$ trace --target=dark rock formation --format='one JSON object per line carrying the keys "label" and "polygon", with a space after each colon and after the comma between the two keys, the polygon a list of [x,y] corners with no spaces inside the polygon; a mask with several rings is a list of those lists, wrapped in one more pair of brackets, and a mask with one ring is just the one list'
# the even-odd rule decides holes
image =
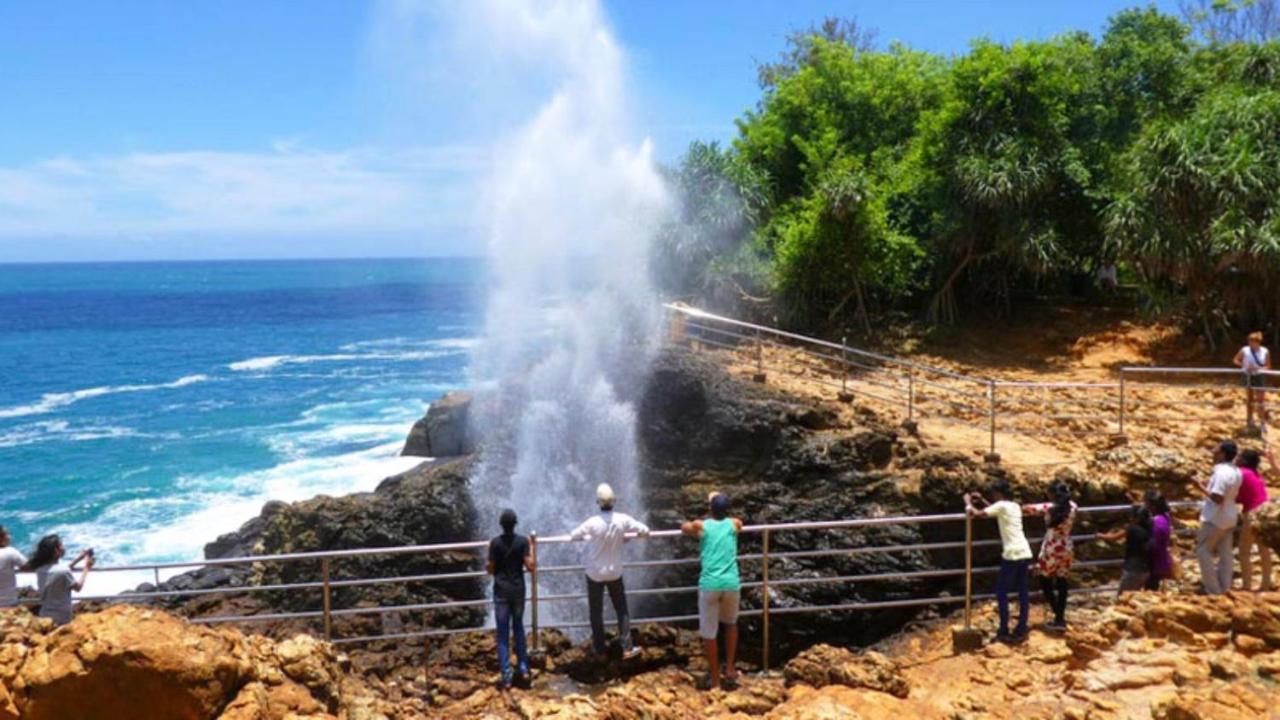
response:
{"label": "dark rock formation", "polygon": [[[383,481],[374,492],[338,497],[323,496],[293,504],[272,503],[237,532],[224,535],[209,547],[235,555],[279,554],[447,543],[478,535],[472,524],[473,511],[467,485],[471,464],[470,458],[427,462]],[[476,577],[441,581],[411,581],[392,584],[334,586],[330,593],[334,610],[483,599],[483,587]],[[482,568],[480,551],[437,553],[372,554],[331,560],[330,581],[413,576],[474,571]],[[160,585],[162,590],[205,590],[217,587],[270,584],[316,583],[323,577],[320,561],[303,562],[270,562],[225,568],[219,565],[178,576]],[[271,611],[316,611],[323,605],[320,588],[263,593],[202,595],[169,603],[192,615],[254,614]],[[334,630],[344,635],[405,632],[428,627],[455,627],[474,624],[483,619],[483,608],[463,608],[337,616]],[[278,635],[301,626],[296,621],[262,626]]]}
{"label": "dark rock formation", "polygon": [[427,414],[415,423],[409,434],[401,454],[405,456],[434,457],[452,457],[471,454],[475,449],[470,423],[471,394],[463,392],[450,392],[431,404]]}

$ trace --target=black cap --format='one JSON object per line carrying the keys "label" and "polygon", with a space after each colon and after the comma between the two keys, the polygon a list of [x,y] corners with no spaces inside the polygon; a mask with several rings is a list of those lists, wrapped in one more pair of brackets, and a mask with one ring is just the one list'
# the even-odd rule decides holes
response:
{"label": "black cap", "polygon": [[512,509],[508,508],[502,511],[499,522],[502,527],[508,529],[512,528],[516,525],[518,520],[516,512]]}

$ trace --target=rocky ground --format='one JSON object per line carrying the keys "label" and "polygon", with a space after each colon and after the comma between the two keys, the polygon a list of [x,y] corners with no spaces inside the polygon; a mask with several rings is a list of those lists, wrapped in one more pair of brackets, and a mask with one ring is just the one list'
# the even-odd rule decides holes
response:
{"label": "rocky ground", "polygon": [[[575,666],[590,662],[577,649],[550,632],[544,637],[545,655],[532,687],[504,692],[494,688],[493,641],[489,635],[459,636],[430,647],[421,663],[403,664],[389,672],[372,672],[308,634],[277,641],[193,625],[158,610],[121,607],[82,615],[58,631],[23,611],[0,612],[0,719],[179,718],[197,720],[492,718],[624,719],[713,717],[794,719],[1137,718],[1204,720],[1280,717],[1280,594],[1237,593],[1219,598],[1136,592],[1119,600],[1083,600],[1072,605],[1071,629],[1060,635],[1034,631],[1025,645],[991,645],[965,655],[951,651],[949,620],[930,621],[860,652],[820,643],[798,654],[777,672],[745,672],[738,690],[699,692],[695,684],[705,670],[692,635],[666,627],[642,628],[643,655],[626,681],[581,686],[571,678]],[[995,622],[990,611],[979,611],[975,625],[988,631]]]}

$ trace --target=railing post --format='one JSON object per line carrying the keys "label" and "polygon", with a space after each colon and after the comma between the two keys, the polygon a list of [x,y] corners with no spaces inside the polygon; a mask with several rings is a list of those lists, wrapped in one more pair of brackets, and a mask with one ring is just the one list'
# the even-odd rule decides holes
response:
{"label": "railing post", "polygon": [[159,591],[160,584],[159,571],[158,567],[153,567],[154,579],[154,584]]}
{"label": "railing post", "polygon": [[324,635],[326,640],[332,640],[331,615],[331,598],[330,575],[330,562],[329,558],[322,558],[323,605],[323,613]]}
{"label": "railing post", "polygon": [[1125,369],[1120,367],[1119,390],[1118,427],[1119,434],[1124,436],[1125,432],[1126,406],[1126,382]]}
{"label": "railing post", "polygon": [[770,561],[769,551],[770,543],[770,530],[766,527],[763,532],[762,563],[762,624],[762,666],[765,671],[769,670],[770,647],[770,596],[769,583]]}
{"label": "railing post", "polygon": [[530,532],[530,556],[533,562],[533,569],[531,573],[531,639],[530,646],[535,653],[539,647],[539,613],[538,590],[538,577],[539,569],[537,532]]}
{"label": "railing post", "polygon": [[908,365],[908,371],[907,375],[908,383],[908,421],[914,422],[914,368]]}
{"label": "railing post", "polygon": [[756,353],[756,372],[752,380],[758,383],[764,383],[766,379],[763,367],[763,343],[760,331],[755,329]]}
{"label": "railing post", "polygon": [[965,590],[964,623],[966,631],[971,629],[972,599],[972,518],[966,509],[965,520]]}
{"label": "railing post", "polygon": [[990,452],[993,456],[996,452],[996,431],[997,425],[996,412],[996,380],[988,380],[989,409],[989,416]]}
{"label": "railing post", "polygon": [[842,337],[841,344],[841,391],[842,395],[847,394],[847,377],[848,373],[847,354],[847,337]]}
{"label": "railing post", "polygon": [[1245,404],[1247,409],[1247,417],[1246,428],[1252,431],[1254,427],[1254,407],[1252,382],[1252,377],[1247,370],[1243,371],[1244,379]]}

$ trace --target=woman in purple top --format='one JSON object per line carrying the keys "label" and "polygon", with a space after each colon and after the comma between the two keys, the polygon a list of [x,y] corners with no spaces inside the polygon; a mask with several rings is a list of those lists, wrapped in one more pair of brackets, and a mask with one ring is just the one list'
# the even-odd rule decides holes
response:
{"label": "woman in purple top", "polygon": [[1172,522],[1170,506],[1161,493],[1154,489],[1150,489],[1145,493],[1144,504],[1152,517],[1152,529],[1149,548],[1151,555],[1151,571],[1144,588],[1150,590],[1159,590],[1163,580],[1173,576],[1173,560],[1170,550],[1172,535]]}
{"label": "woman in purple top", "polygon": [[[1273,589],[1272,578],[1272,556],[1270,548],[1264,544],[1257,542],[1252,525],[1252,516],[1256,510],[1268,501],[1268,491],[1264,480],[1260,473],[1260,455],[1256,450],[1249,449],[1241,451],[1236,461],[1241,475],[1241,484],[1236,500],[1242,507],[1240,518],[1240,531],[1238,551],[1242,574],[1242,586],[1245,591],[1252,590],[1253,565],[1252,558],[1254,545],[1257,545],[1261,563],[1261,591],[1268,592]],[[1276,464],[1269,450],[1266,455],[1273,470]]]}

